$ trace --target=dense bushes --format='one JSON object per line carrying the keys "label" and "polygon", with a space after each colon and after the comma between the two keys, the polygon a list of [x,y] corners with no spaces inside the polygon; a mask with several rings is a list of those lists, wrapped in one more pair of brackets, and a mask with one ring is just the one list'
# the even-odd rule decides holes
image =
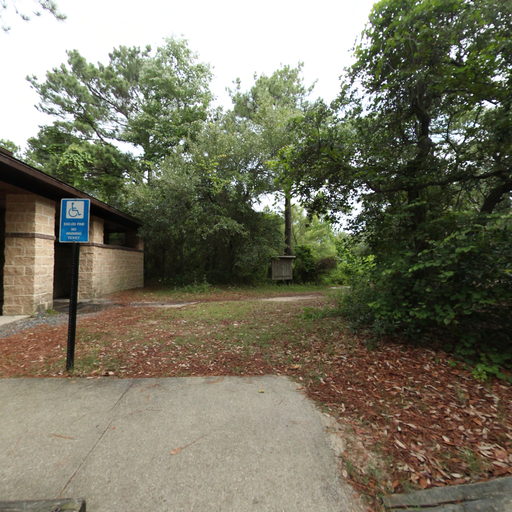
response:
{"label": "dense bushes", "polygon": [[158,187],[153,183],[131,189],[131,211],[143,221],[142,234],[145,238],[146,268],[146,277],[150,280],[179,285],[205,281],[213,284],[222,283],[254,283],[265,279],[271,257],[278,254],[282,242],[280,217],[271,213],[254,211],[249,201],[243,199],[232,184],[226,181],[221,187],[213,187],[208,174],[201,175],[192,164],[184,164],[179,160],[173,160],[163,171],[158,180]]}
{"label": "dense bushes", "polygon": [[[512,190],[512,39],[512,3],[495,0],[418,1],[382,0],[374,5],[367,25],[354,51],[354,64],[347,70],[338,99],[329,106],[320,102],[310,107],[296,129],[300,132],[297,144],[282,156],[310,213],[327,213],[338,218],[351,213],[352,231],[365,240],[369,252],[358,255],[354,250],[340,263],[340,278],[352,280],[352,293],[343,299],[343,311],[354,324],[368,326],[375,335],[394,334],[408,340],[425,340],[447,349],[454,349],[464,357],[480,358],[479,373],[496,372],[498,364],[506,364],[511,351],[512,296],[510,283]],[[364,254],[374,255],[374,260],[363,261]]]}
{"label": "dense bushes", "polygon": [[325,257],[321,258],[315,257],[314,253],[311,247],[304,245],[300,245],[295,248],[295,257],[293,274],[295,282],[302,283],[309,283],[332,282],[331,275],[337,264],[335,257]]}
{"label": "dense bushes", "polygon": [[479,372],[498,373],[499,367],[512,364],[511,332],[512,328],[512,222],[508,215],[480,216],[459,215],[442,219],[445,228],[451,226],[450,232],[436,240],[429,240],[426,248],[418,254],[411,252],[394,252],[392,258],[382,259],[377,266],[354,275],[352,280],[353,292],[342,299],[341,306],[342,312],[356,326],[366,326],[376,335],[399,334],[413,340],[428,340],[446,349],[451,349],[464,358],[480,361]]}
{"label": "dense bushes", "polygon": [[304,283],[314,282],[318,280],[317,265],[311,248],[307,246],[297,246],[295,249],[295,257],[293,268],[294,281]]}

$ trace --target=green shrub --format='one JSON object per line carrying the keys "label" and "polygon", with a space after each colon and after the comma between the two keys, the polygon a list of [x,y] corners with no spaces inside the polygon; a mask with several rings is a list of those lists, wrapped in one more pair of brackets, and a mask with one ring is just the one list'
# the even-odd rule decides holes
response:
{"label": "green shrub", "polygon": [[337,255],[337,265],[330,275],[332,282],[338,284],[349,285],[363,277],[368,275],[374,266],[375,257],[371,254],[368,255],[366,247],[351,236],[345,236],[338,239],[336,243]]}
{"label": "green shrub", "polygon": [[304,283],[316,282],[318,278],[318,272],[316,262],[311,249],[309,246],[299,245],[295,247],[295,257],[293,271],[293,277],[295,282]]}
{"label": "green shrub", "polygon": [[512,230],[508,219],[502,217],[474,218],[461,216],[443,220],[454,228],[452,232],[436,240],[428,241],[425,249],[418,254],[409,251],[395,252],[392,259],[381,261],[362,275],[353,275],[351,280],[352,292],[340,301],[341,311],[355,327],[364,325],[377,334],[398,334],[409,339],[419,340],[436,339],[445,349],[453,351],[467,361],[478,362],[477,375],[500,374],[500,368],[510,367],[512,363],[512,314]]}
{"label": "green shrub", "polygon": [[295,256],[293,274],[294,281],[300,283],[318,283],[326,281],[331,282],[330,274],[336,267],[337,263],[335,257],[329,257],[315,258],[311,247],[303,245],[300,245],[295,248]]}

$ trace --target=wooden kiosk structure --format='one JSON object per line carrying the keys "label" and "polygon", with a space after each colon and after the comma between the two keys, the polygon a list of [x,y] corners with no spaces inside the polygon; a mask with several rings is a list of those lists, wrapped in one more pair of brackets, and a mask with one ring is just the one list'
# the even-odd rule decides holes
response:
{"label": "wooden kiosk structure", "polygon": [[292,281],[293,277],[293,261],[296,257],[292,255],[283,255],[272,259],[272,280]]}

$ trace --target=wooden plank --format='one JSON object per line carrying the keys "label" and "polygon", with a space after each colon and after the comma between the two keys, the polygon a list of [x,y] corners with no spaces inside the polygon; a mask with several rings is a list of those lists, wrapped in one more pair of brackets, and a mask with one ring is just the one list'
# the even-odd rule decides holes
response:
{"label": "wooden plank", "polygon": [[86,504],[85,499],[79,498],[74,499],[39,500],[17,501],[0,501],[0,512],[86,512]]}
{"label": "wooden plank", "polygon": [[387,509],[391,512],[508,512],[512,511],[512,497],[495,497],[472,501],[466,501],[459,503],[449,503],[432,507],[433,506],[427,506]]}
{"label": "wooden plank", "polygon": [[294,257],[280,257],[272,260],[272,280],[291,280],[293,276],[292,273],[292,269],[293,261]]}
{"label": "wooden plank", "polygon": [[390,512],[406,512],[410,510],[436,512],[481,512],[510,512],[512,508],[512,477],[505,477],[486,482],[433,488],[427,490],[404,494],[391,495],[384,498],[384,504]]}

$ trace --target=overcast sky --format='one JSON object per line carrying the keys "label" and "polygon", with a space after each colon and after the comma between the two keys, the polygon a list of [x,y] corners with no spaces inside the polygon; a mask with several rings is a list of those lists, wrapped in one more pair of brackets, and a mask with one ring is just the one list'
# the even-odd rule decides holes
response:
{"label": "overcast sky", "polygon": [[[118,45],[157,46],[167,37],[182,37],[188,40],[190,48],[198,54],[200,60],[212,65],[214,76],[212,89],[221,104],[228,105],[226,90],[238,76],[246,88],[251,86],[253,74],[271,73],[283,64],[295,65],[304,61],[304,76],[307,84],[318,81],[313,94],[330,101],[337,95],[340,73],[351,61],[351,48],[364,26],[374,0],[260,0],[253,2],[233,0],[58,0],[59,9],[67,15],[67,21],[59,22],[47,14],[28,22],[10,18],[11,31],[7,34],[0,32],[1,64],[0,95],[0,138],[8,139],[23,147],[27,138],[36,135],[40,125],[48,124],[52,121],[34,108],[38,98],[24,77],[32,73],[42,79],[47,71],[66,61],[66,50],[77,49],[91,62],[106,61],[109,52]],[[19,5],[34,6],[30,0],[18,0]]]}

